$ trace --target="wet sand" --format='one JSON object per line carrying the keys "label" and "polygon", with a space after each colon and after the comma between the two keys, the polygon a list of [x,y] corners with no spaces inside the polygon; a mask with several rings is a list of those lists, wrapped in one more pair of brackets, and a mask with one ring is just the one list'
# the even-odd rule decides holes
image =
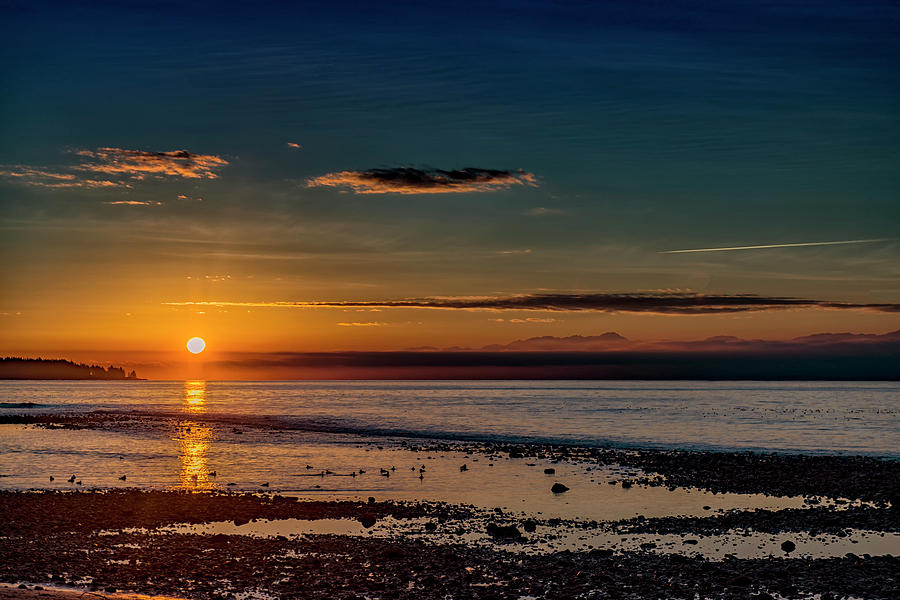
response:
{"label": "wet sand", "polygon": [[[529,525],[540,530],[552,523],[526,520],[514,514],[434,503],[356,502],[309,502],[269,495],[121,490],[104,492],[5,492],[0,495],[0,580],[72,586],[101,593],[114,590],[195,598],[221,598],[248,593],[277,598],[630,598],[706,598],[829,597],[897,598],[900,561],[896,556],[849,555],[824,559],[794,558],[786,551],[779,558],[741,559],[726,555],[723,560],[639,550],[598,549],[531,554],[520,552],[532,535]],[[257,536],[214,533],[177,533],[158,528],[168,525],[228,521],[238,527],[255,519],[277,524],[289,519],[320,520],[350,519],[368,528],[388,520],[424,524],[422,535],[377,537],[323,534]],[[689,539],[729,529],[715,529],[715,518],[702,522],[674,519],[662,520],[659,529],[690,534]],[[835,517],[832,508],[807,508],[804,526],[821,527]],[[887,526],[896,531],[896,511],[870,507]],[[481,533],[491,544],[473,544],[466,541],[473,532]],[[749,511],[743,517],[757,524],[765,519]],[[634,527],[633,521],[608,524],[620,528]],[[653,530],[652,524],[644,520],[642,530]]]}

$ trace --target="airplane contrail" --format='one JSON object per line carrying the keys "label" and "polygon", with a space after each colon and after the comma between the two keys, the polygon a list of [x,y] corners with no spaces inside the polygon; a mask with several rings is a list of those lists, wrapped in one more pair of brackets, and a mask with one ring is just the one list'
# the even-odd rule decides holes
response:
{"label": "airplane contrail", "polygon": [[734,251],[761,249],[781,248],[796,247],[836,245],[871,243],[891,241],[896,238],[882,238],[880,239],[850,240],[838,241],[812,242],[744,246],[692,249],[687,249],[663,251],[658,252],[664,254],[691,253]]}

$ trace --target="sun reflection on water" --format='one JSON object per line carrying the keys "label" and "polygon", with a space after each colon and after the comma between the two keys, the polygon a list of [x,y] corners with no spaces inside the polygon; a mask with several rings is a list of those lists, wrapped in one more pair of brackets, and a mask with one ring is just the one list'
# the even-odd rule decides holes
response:
{"label": "sun reflection on water", "polygon": [[[180,478],[180,484],[182,488],[195,489],[207,489],[215,487],[214,478],[211,474],[208,463],[208,454],[211,437],[211,429],[203,424],[187,420],[180,422],[174,439],[180,443],[179,456],[181,465]],[[206,394],[206,381],[186,381],[184,389],[183,411],[198,415],[205,412]]]}
{"label": "sun reflection on water", "polygon": [[205,411],[206,393],[206,381],[185,381],[184,396],[184,409],[187,411],[197,413]]}

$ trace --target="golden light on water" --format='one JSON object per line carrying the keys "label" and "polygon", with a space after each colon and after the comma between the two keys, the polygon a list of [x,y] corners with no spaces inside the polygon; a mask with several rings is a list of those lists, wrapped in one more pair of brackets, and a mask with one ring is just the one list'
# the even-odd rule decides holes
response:
{"label": "golden light on water", "polygon": [[[206,489],[214,487],[214,481],[211,477],[208,461],[208,455],[211,437],[211,431],[209,427],[192,421],[183,421],[178,426],[175,439],[179,442],[179,457],[181,465],[180,476],[181,487],[191,489]],[[183,409],[188,412],[198,414],[205,411],[206,397],[206,381],[186,381],[184,385]]]}
{"label": "golden light on water", "polygon": [[183,408],[190,412],[201,412],[205,410],[206,394],[206,381],[185,381]]}
{"label": "golden light on water", "polygon": [[205,341],[199,337],[194,337],[187,341],[186,346],[189,352],[193,354],[197,354],[201,353],[205,349],[206,345]]}

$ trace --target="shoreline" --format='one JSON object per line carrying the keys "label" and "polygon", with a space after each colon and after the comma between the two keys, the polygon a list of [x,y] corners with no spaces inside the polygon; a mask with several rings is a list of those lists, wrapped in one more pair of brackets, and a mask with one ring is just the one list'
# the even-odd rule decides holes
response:
{"label": "shoreline", "polygon": [[30,426],[50,430],[83,430],[137,432],[175,432],[184,422],[216,429],[226,435],[232,432],[268,434],[277,433],[319,434],[331,436],[338,440],[345,436],[348,443],[377,447],[388,446],[415,454],[450,452],[508,459],[535,459],[604,466],[620,466],[639,470],[645,473],[628,479],[629,483],[650,486],[672,486],[701,488],[715,493],[762,494],[780,496],[828,497],[900,505],[900,457],[857,454],[679,448],[649,448],[641,445],[589,446],[574,444],[559,444],[447,439],[388,435],[381,436],[335,428],[323,431],[288,427],[264,418],[255,420],[236,416],[202,415],[167,412],[127,413],[97,411],[89,413],[60,414],[0,415],[0,425]]}

